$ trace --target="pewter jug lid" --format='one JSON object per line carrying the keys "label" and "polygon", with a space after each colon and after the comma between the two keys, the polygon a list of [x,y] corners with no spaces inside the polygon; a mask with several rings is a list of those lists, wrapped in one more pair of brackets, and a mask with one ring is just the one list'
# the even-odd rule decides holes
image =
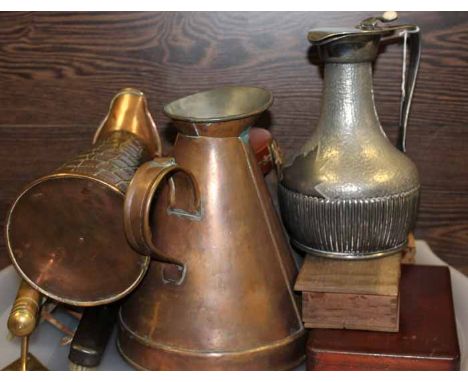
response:
{"label": "pewter jug lid", "polygon": [[322,45],[346,38],[381,37],[394,34],[395,32],[402,31],[416,32],[419,31],[419,26],[407,24],[393,25],[386,24],[397,20],[398,16],[396,12],[384,12],[383,16],[372,17],[365,19],[353,28],[348,28],[332,27],[309,30],[308,39],[313,45]]}

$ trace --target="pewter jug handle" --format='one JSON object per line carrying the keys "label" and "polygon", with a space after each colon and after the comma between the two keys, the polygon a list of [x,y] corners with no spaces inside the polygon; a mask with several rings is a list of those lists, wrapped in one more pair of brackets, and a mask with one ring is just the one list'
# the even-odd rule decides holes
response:
{"label": "pewter jug handle", "polygon": [[[384,34],[390,33],[390,37],[384,40],[393,40],[395,34],[400,33],[404,40],[401,90],[402,94],[400,104],[399,138],[398,136],[397,146],[402,152],[406,151],[407,124],[420,61],[421,48],[420,50],[420,28],[416,25],[402,25],[378,26],[378,22],[387,23],[395,20],[399,17],[396,12],[386,12],[380,17],[371,17],[362,21],[358,27],[360,30],[373,32],[378,31]],[[409,51],[409,61],[407,66],[407,51]]]}
{"label": "pewter jug handle", "polygon": [[153,160],[145,163],[137,170],[127,190],[124,206],[124,226],[127,239],[132,248],[141,253],[161,262],[173,264],[183,267],[183,264],[179,260],[162,253],[153,243],[152,232],[149,219],[152,200],[154,195],[165,180],[178,173],[184,174],[188,179],[191,184],[193,195],[193,211],[188,211],[172,208],[175,201],[174,192],[171,192],[169,211],[182,217],[194,217],[201,216],[201,209],[200,194],[198,184],[193,174],[187,170],[178,165],[173,158],[154,158]]}
{"label": "pewter jug handle", "polygon": [[400,128],[397,146],[402,152],[406,152],[406,146],[407,126],[410,109],[418,72],[420,59],[420,35],[418,27],[413,26],[413,28],[403,29],[404,44],[408,43],[409,59],[407,71],[406,68],[406,47],[404,48],[404,52],[402,74],[402,93],[400,107]]}

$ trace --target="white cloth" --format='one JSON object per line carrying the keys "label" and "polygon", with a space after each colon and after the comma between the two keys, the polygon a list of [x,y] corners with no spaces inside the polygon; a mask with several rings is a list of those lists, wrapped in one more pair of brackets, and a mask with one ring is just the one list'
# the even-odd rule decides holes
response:
{"label": "white cloth", "polygon": [[[13,300],[16,294],[19,283],[19,277],[11,265],[0,272],[0,369],[19,357],[20,343],[18,338],[9,338],[6,324]],[[42,363],[52,370],[68,370],[68,358],[69,346],[61,346],[60,341],[65,335],[44,321],[36,330],[31,337],[30,352],[36,356]],[[461,370],[468,370],[468,278],[450,266],[453,294],[459,341],[461,349]],[[115,329],[98,370],[132,370],[131,366],[126,363],[117,352],[115,341],[116,334]],[[425,241],[416,241],[416,264],[447,265],[435,255]],[[58,313],[57,317],[63,322],[72,327],[76,326],[76,320],[65,314]]]}

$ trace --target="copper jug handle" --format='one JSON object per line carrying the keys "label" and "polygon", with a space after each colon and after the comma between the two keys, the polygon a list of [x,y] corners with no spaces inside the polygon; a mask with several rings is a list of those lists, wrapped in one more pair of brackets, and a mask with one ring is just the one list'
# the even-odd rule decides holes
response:
{"label": "copper jug handle", "polygon": [[[187,177],[191,185],[193,196],[193,211],[188,211],[180,209],[175,209],[173,205],[175,201],[174,192],[171,191],[170,204],[168,213],[174,213],[181,217],[197,220],[201,217],[201,207],[200,194],[198,184],[193,174],[187,170],[178,165],[173,158],[155,158],[139,167],[134,176],[127,190],[124,206],[124,226],[127,239],[132,248],[145,255],[150,256],[155,260],[176,265],[183,267],[183,263],[179,260],[171,257],[161,252],[153,243],[152,232],[150,225],[150,211],[153,198],[155,194],[164,181],[170,179],[174,175],[178,173],[183,174]],[[171,186],[173,191],[174,185],[172,182]]]}

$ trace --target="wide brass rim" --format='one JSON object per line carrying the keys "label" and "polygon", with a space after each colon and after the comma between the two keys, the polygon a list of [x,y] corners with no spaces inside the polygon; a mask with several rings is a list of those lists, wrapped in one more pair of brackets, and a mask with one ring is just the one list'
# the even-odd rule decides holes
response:
{"label": "wide brass rim", "polygon": [[[197,123],[209,123],[227,121],[242,119],[261,113],[270,107],[273,102],[273,96],[270,91],[262,87],[246,86],[227,86],[223,87],[212,89],[206,91],[198,92],[182,98],[180,98],[165,105],[163,111],[171,119],[176,120],[187,121]],[[266,101],[246,112],[213,117],[196,117],[171,111],[171,110],[176,104],[193,97],[199,97],[203,95],[209,95],[213,94],[213,96],[223,92],[237,90],[242,91],[242,89],[255,90],[259,91],[265,95]]]}

